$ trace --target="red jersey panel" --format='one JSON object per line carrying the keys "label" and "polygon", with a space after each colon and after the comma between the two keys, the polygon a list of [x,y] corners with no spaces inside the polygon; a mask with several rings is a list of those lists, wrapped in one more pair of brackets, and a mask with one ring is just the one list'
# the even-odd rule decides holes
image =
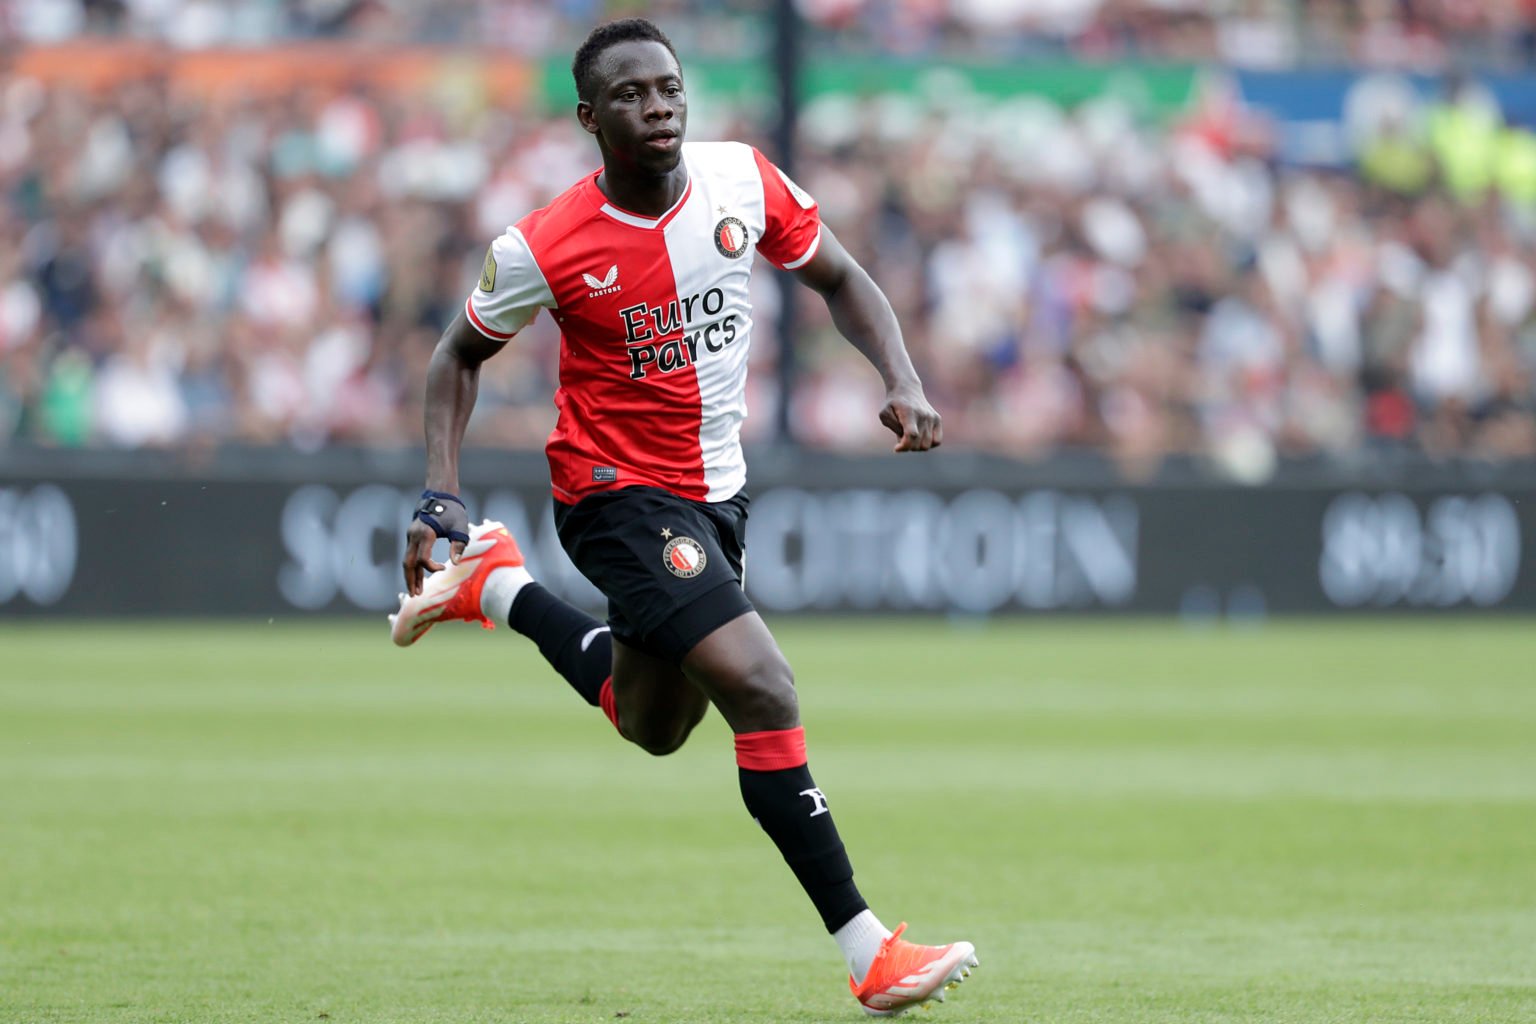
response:
{"label": "red jersey panel", "polygon": [[612,206],[589,175],[546,207],[528,215],[491,245],[480,284],[466,303],[466,316],[480,332],[507,341],[543,308],[550,309],[561,329],[560,382],[555,398],[559,418],[546,448],[555,497],[568,503],[594,491],[645,483],[695,500],[726,501],[746,482],[740,438],[752,321],[748,290],[754,250],[789,270],[813,258],[821,237],[817,204],[756,150],[738,143],[687,143],[682,151],[690,182],[676,205],[660,218],[642,217]]}

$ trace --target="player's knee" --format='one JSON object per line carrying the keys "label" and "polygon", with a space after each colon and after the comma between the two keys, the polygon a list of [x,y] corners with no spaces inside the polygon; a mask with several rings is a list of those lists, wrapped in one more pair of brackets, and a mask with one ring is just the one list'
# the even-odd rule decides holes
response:
{"label": "player's knee", "polygon": [[629,739],[648,754],[659,757],[673,753],[682,747],[687,738],[688,731],[678,730],[671,733],[665,733],[652,731],[633,735],[626,734]]}
{"label": "player's knee", "polygon": [[776,650],[770,655],[759,659],[744,671],[737,690],[737,717],[751,728],[761,730],[792,728],[799,724],[798,701],[792,669],[782,656]]}
{"label": "player's knee", "polygon": [[625,738],[653,756],[666,756],[681,748],[697,720],[683,722],[654,720],[629,721],[620,713],[619,731]]}
{"label": "player's knee", "polygon": [[677,736],[669,741],[662,743],[655,742],[640,744],[641,748],[647,753],[656,757],[667,756],[681,748],[686,740],[686,736]]}

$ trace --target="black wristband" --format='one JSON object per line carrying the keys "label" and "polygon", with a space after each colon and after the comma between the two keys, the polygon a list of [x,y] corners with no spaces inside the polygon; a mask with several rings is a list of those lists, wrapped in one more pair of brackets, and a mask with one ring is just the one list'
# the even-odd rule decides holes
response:
{"label": "black wristband", "polygon": [[468,542],[468,526],[467,509],[462,499],[455,494],[427,489],[422,492],[421,501],[416,508],[413,518],[421,521],[433,529],[437,536],[460,542]]}

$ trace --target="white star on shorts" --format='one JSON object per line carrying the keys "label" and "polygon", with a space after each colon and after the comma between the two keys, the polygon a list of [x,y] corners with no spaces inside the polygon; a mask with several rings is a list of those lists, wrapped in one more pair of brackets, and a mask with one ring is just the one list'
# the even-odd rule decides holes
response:
{"label": "white star on shorts", "polygon": [[664,539],[671,539],[673,531],[669,528],[664,528],[660,531],[661,535]]}

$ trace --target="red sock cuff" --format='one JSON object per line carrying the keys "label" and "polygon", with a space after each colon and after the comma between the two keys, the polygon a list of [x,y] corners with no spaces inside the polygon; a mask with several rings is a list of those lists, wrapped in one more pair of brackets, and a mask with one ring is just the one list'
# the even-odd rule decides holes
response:
{"label": "red sock cuff", "polygon": [[799,767],[807,763],[806,750],[803,727],[798,726],[791,729],[735,734],[736,761],[739,767],[753,771],[775,771]]}
{"label": "red sock cuff", "polygon": [[603,712],[612,723],[617,730],[618,720],[612,685],[612,677],[610,676],[603,683],[599,692],[599,705]]}

